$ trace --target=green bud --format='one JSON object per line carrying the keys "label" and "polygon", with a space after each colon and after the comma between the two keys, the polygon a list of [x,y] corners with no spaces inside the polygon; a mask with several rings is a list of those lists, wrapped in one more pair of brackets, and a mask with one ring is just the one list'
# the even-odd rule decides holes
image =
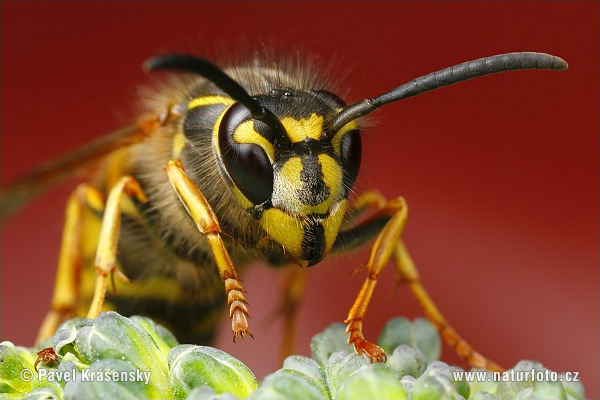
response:
{"label": "green bud", "polygon": [[465,398],[469,398],[470,394],[470,386],[465,377],[463,373],[462,380],[456,381],[454,372],[464,371],[460,368],[455,366],[450,366],[443,362],[438,361],[434,361],[428,365],[423,375],[428,376],[446,376],[454,385],[458,394]]}
{"label": "green bud", "polygon": [[353,348],[347,344],[348,336],[346,332],[346,325],[342,323],[333,323],[322,332],[313,337],[310,344],[311,352],[311,357],[319,363],[320,365],[325,366],[333,353],[339,350],[344,350],[353,351]]}
{"label": "green bud", "polygon": [[171,393],[169,386],[169,375],[165,357],[149,332],[136,322],[115,312],[103,312],[93,321],[93,325],[81,327],[76,334],[75,346],[84,362],[91,365],[98,360],[113,360],[124,361],[141,371],[151,370],[151,386],[163,397],[168,397]]}
{"label": "green bud", "polygon": [[498,400],[500,399],[488,392],[484,391],[479,391],[477,392],[473,392],[475,393],[471,396],[471,400]]}
{"label": "green bud", "polygon": [[471,398],[478,392],[482,392],[491,395],[495,394],[498,383],[493,381],[493,376],[492,372],[480,369],[474,368],[470,370],[479,375],[485,375],[485,378],[482,380],[474,380],[469,383],[470,387],[470,391],[472,394]]}
{"label": "green bud", "polygon": [[151,374],[138,380],[138,371],[136,367],[129,362],[121,360],[111,359],[95,361],[88,369],[78,374],[78,379],[74,382],[70,382],[64,387],[64,400],[75,399],[129,399],[168,398],[172,397],[167,387],[162,391],[144,378],[149,379],[153,371],[146,371]]}
{"label": "green bud", "polygon": [[278,400],[294,400],[329,399],[329,393],[317,385],[314,384],[314,380],[307,375],[296,370],[288,369],[281,369],[267,376],[262,383],[260,387],[249,396],[248,400]]}
{"label": "green bud", "polygon": [[427,365],[427,362],[424,356],[420,350],[414,347],[403,344],[394,349],[394,350],[388,358],[387,362],[387,366],[398,373],[402,377],[409,375],[415,378],[421,376],[426,369]]}
{"label": "green bud", "polygon": [[209,386],[217,393],[231,393],[242,399],[246,398],[258,385],[256,378],[249,368],[239,360],[220,350],[210,347],[190,345],[179,345],[171,350],[168,355],[168,360],[170,371],[170,379],[175,395],[179,398],[184,398],[193,388],[203,385]]}
{"label": "green bud", "polygon": [[294,370],[306,376],[306,379],[322,393],[327,397],[330,397],[330,395],[324,371],[316,361],[307,357],[296,355],[285,358],[283,365],[283,370]]}
{"label": "green bud", "polygon": [[330,393],[332,398],[336,398],[336,394],[339,387],[352,373],[365,366],[370,365],[370,361],[363,355],[358,355],[353,352],[351,353],[346,350],[340,350],[332,354],[327,362],[326,371],[327,381]]}
{"label": "green bud", "polygon": [[153,338],[164,357],[166,358],[171,349],[179,344],[179,342],[171,332],[161,325],[158,324],[149,318],[141,316],[133,316],[130,318],[133,322],[137,323],[147,331]]}
{"label": "green bud", "polygon": [[410,398],[414,400],[428,400],[445,399],[447,400],[462,399],[465,398],[459,394],[452,380],[445,375],[441,374],[435,375],[428,375],[424,374],[414,381],[410,394]]}
{"label": "green bud", "polygon": [[[522,360],[515,365],[515,367],[502,373],[502,381],[497,386],[495,395],[501,398],[516,398],[519,392],[525,389],[534,387],[535,381],[531,374],[532,371],[539,372],[545,372],[546,368],[538,362],[527,360]],[[522,396],[526,395],[525,392]]]}
{"label": "green bud", "polygon": [[536,382],[533,388],[527,388],[531,390],[530,395],[523,398],[532,399],[536,399],[543,400],[547,399],[566,400],[567,398],[567,394],[563,385],[559,382]]}
{"label": "green bud", "polygon": [[396,373],[382,364],[372,364],[361,368],[353,373],[346,379],[342,382],[337,391],[334,399],[362,400],[363,399],[406,399],[407,395]]}
{"label": "green bud", "polygon": [[406,318],[399,317],[390,320],[385,326],[379,338],[378,343],[387,353],[391,353],[398,346],[405,344],[418,348],[425,357],[428,363],[439,359],[441,352],[441,341],[437,330],[427,319],[421,318],[416,318],[412,323]]}
{"label": "green bud", "polygon": [[22,400],[62,400],[62,390],[58,390],[58,392],[55,388],[49,387],[41,387],[36,389],[35,389],[27,394]]}
{"label": "green bud", "polygon": [[403,388],[406,393],[410,393],[412,390],[413,385],[416,379],[412,376],[408,375],[404,375],[400,380],[400,382]]}
{"label": "green bud", "polygon": [[185,400],[238,400],[238,397],[230,393],[224,393],[218,394],[211,388],[207,386],[198,386],[190,391],[187,396]]}
{"label": "green bud", "polygon": [[57,354],[61,355],[65,355],[68,353],[73,353],[79,357],[79,354],[76,349],[74,343],[76,339],[77,333],[80,329],[86,326],[93,326],[94,320],[79,317],[64,322],[59,327],[53,338],[53,344],[52,346]]}
{"label": "green bud", "polygon": [[559,377],[566,391],[567,395],[569,395],[575,399],[579,400],[583,400],[585,396],[585,392],[584,387],[581,381],[577,381],[567,380],[565,373],[559,373]]}

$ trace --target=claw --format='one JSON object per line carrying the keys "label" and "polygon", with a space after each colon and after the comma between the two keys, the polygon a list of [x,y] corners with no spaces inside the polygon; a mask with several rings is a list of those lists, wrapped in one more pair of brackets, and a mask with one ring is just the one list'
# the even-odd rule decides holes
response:
{"label": "claw", "polygon": [[382,348],[372,343],[362,339],[357,339],[354,343],[355,350],[357,354],[363,354],[371,358],[372,362],[377,363],[385,363],[387,360],[387,356]]}
{"label": "claw", "polygon": [[244,338],[248,335],[253,338],[254,338],[252,334],[249,329],[247,318],[249,317],[247,313],[247,309],[243,303],[238,301],[234,306],[232,303],[231,319],[233,335],[233,341],[235,344],[236,338]]}

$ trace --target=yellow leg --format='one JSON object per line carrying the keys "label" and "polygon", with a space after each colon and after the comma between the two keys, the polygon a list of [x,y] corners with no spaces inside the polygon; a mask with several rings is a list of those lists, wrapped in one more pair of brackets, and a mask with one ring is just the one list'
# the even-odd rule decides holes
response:
{"label": "yellow leg", "polygon": [[296,336],[297,314],[299,305],[306,285],[307,274],[302,270],[293,266],[287,269],[284,281],[282,287],[282,304],[281,311],[284,317],[284,327],[281,351],[282,361],[287,357],[293,354],[296,341]]}
{"label": "yellow leg", "polygon": [[351,208],[347,214],[344,223],[346,224],[350,224],[357,219],[367,211],[375,209],[380,209],[386,205],[387,200],[379,191],[375,190],[368,190],[355,199],[353,203]]}
{"label": "yellow leg", "polygon": [[440,312],[422,285],[416,268],[403,243],[399,240],[395,245],[394,252],[394,256],[396,267],[401,277],[402,281],[408,284],[414,296],[423,309],[426,316],[437,328],[445,342],[461,357],[472,367],[483,368],[492,371],[503,371],[504,369],[497,364],[483,356],[474,350],[472,346],[464,340],[461,337],[449,324]]}
{"label": "yellow leg", "polygon": [[348,344],[354,344],[355,350],[358,354],[364,354],[370,357],[374,362],[383,362],[387,359],[382,348],[364,339],[362,331],[362,323],[378,279],[394,250],[394,245],[399,239],[407,217],[407,206],[403,198],[396,198],[389,202],[375,214],[374,218],[384,215],[390,215],[391,217],[376,239],[367,262],[364,267],[367,269],[368,275],[345,321],[347,325],[346,331],[350,334]]}
{"label": "yellow leg", "polygon": [[[373,224],[378,224],[387,214],[390,218],[383,229],[377,234],[377,238],[372,248],[370,257],[366,264],[358,269],[367,268],[369,274],[352,308],[346,321],[348,325],[347,330],[350,334],[349,343],[354,343],[357,353],[363,353],[369,356],[375,361],[385,361],[385,355],[379,347],[365,340],[362,334],[362,321],[378,278],[383,268],[392,254],[396,267],[402,281],[408,284],[415,298],[423,309],[426,316],[437,328],[445,342],[472,367],[484,368],[491,371],[503,371],[502,367],[475,351],[448,323],[429,296],[419,279],[417,270],[400,238],[401,232],[407,216],[406,204],[402,198],[398,198],[386,204],[384,198],[376,191],[368,191],[358,198],[353,205],[352,213],[356,208],[359,213],[370,207],[378,209],[373,215],[352,229],[355,242],[364,242],[374,231],[369,227]],[[352,243],[344,243],[349,248],[354,247]]]}
{"label": "yellow leg", "polygon": [[59,324],[66,320],[75,316],[78,303],[80,299],[80,278],[83,265],[82,245],[81,241],[83,218],[82,214],[87,207],[100,212],[104,209],[104,198],[102,194],[92,187],[82,183],[71,195],[67,203],[66,214],[54,291],[51,305],[51,309],[45,318],[39,330],[37,341],[41,341],[54,334]]}
{"label": "yellow leg", "polygon": [[206,199],[185,173],[180,160],[175,159],[169,161],[165,168],[169,179],[174,190],[185,208],[196,224],[200,232],[204,233],[210,247],[224,285],[230,312],[234,342],[237,337],[243,338],[247,335],[252,336],[249,330],[248,323],[249,313],[246,300],[243,294],[244,291],[236,271],[222,240],[222,234],[217,217]]}
{"label": "yellow leg", "polygon": [[87,317],[91,319],[96,318],[101,311],[105,298],[108,275],[116,272],[120,279],[127,283],[131,283],[127,277],[116,268],[116,262],[121,216],[121,200],[123,193],[135,198],[141,202],[146,202],[146,197],[137,181],[133,178],[129,176],[123,176],[110,191],[106,204],[97,249],[95,263],[95,267],[97,274],[93,299]]}

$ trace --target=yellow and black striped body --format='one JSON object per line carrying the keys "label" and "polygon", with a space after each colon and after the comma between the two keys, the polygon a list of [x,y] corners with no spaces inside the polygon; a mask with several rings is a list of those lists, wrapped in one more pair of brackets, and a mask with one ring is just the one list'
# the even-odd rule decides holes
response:
{"label": "yellow and black striped body", "polygon": [[[151,96],[150,112],[157,114],[173,113],[166,123],[139,144],[112,154],[98,175],[97,185],[105,194],[120,176],[131,175],[139,182],[149,200],[143,204],[124,198],[118,253],[119,267],[133,282],[133,287],[118,282],[116,293],[108,290],[106,306],[125,315],[140,314],[147,315],[173,329],[182,341],[200,343],[209,342],[225,301],[222,283],[209,247],[173,191],[162,168],[169,159],[180,159],[188,175],[208,201],[218,218],[226,247],[237,269],[254,260],[261,260],[273,266],[305,261],[310,265],[318,263],[334,246],[346,209],[346,200],[357,173],[360,160],[360,137],[354,121],[331,135],[326,131],[329,119],[345,105],[315,77],[290,65],[270,68],[249,66],[226,71],[255,98],[278,117],[286,129],[287,137],[275,137],[265,124],[252,119],[247,109],[224,94],[211,83],[200,78],[178,80],[168,89]],[[94,242],[86,246],[90,266],[86,270],[92,272]],[[86,287],[91,291],[92,275]],[[102,215],[95,215],[98,224]]]}

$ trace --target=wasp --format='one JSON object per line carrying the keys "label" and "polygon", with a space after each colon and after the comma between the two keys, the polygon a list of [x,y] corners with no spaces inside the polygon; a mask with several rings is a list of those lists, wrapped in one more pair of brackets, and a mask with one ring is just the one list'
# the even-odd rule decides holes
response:
{"label": "wasp", "polygon": [[[391,261],[445,341],[471,365],[499,371],[500,367],[474,350],[447,322],[419,280],[418,273],[400,237],[409,211],[403,197],[387,200],[375,189],[351,197],[361,163],[361,134],[365,116],[384,105],[465,80],[500,72],[528,69],[565,70],[568,66],[564,60],[544,53],[522,52],[480,58],[425,75],[378,96],[348,105],[335,91],[332,77],[321,76],[308,62],[271,60],[262,56],[224,69],[203,58],[184,54],[167,54],[150,59],[145,63],[146,70],[171,72],[170,80],[145,96],[147,112],[131,124],[33,172],[2,190],[2,215],[8,215],[24,201],[83,167],[97,165],[89,181],[78,186],[68,200],[52,306],[40,329],[40,338],[50,336],[62,320],[81,314],[93,319],[104,309],[113,309],[125,315],[145,314],[173,329],[181,341],[210,342],[223,307],[228,309],[234,340],[251,335],[249,324],[250,307],[237,269],[259,260],[274,267],[317,265],[330,254],[345,253],[370,243],[369,257],[360,268],[368,274],[346,318],[348,341],[357,351],[380,363],[386,359],[384,351],[362,335],[363,320],[382,269]],[[294,273],[286,292],[296,293],[303,280]],[[283,302],[293,310],[298,296],[290,294]],[[110,281],[117,290],[106,291]]]}

